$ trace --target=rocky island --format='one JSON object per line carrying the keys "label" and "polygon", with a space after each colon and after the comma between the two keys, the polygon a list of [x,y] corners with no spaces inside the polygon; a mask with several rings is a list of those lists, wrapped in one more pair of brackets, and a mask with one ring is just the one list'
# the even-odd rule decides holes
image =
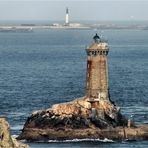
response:
{"label": "rocky island", "polygon": [[132,121],[127,118],[121,114],[120,109],[112,100],[109,92],[108,77],[108,70],[107,57],[109,50],[108,44],[101,41],[100,37],[96,34],[93,39],[95,40],[91,45],[86,48],[87,58],[87,65],[86,88],[86,95],[83,97],[75,99],[70,102],[58,104],[53,105],[52,107],[45,110],[37,111],[33,112],[27,120],[21,133],[17,139],[25,139],[31,141],[36,141],[41,140],[45,141],[52,140],[65,140],[93,138],[94,139],[103,139],[107,138],[113,140],[127,140],[148,139],[148,126],[144,125],[137,125]]}

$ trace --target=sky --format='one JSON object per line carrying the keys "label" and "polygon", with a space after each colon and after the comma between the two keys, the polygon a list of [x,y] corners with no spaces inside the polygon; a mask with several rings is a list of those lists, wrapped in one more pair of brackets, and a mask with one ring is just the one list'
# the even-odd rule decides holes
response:
{"label": "sky", "polygon": [[70,19],[71,21],[82,20],[131,20],[148,20],[148,0],[17,0],[0,0],[0,20],[48,20],[52,21],[57,20],[64,20],[65,18],[65,8],[68,7],[69,9],[70,14]]}

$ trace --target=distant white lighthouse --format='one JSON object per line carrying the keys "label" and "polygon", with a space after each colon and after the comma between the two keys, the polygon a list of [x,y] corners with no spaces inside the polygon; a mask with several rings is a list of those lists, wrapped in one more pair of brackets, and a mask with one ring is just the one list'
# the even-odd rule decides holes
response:
{"label": "distant white lighthouse", "polygon": [[69,10],[70,9],[66,8],[66,12],[65,23],[67,25],[69,25]]}

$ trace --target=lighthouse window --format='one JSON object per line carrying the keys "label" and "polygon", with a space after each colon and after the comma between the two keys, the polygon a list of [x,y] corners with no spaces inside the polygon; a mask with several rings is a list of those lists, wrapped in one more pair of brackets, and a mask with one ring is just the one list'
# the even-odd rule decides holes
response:
{"label": "lighthouse window", "polygon": [[96,56],[97,55],[97,51],[92,51],[92,55]]}
{"label": "lighthouse window", "polygon": [[95,51],[92,51],[92,55],[95,55]]}
{"label": "lighthouse window", "polygon": [[87,51],[87,55],[90,56],[91,55],[91,51]]}
{"label": "lighthouse window", "polygon": [[97,51],[94,51],[94,55],[96,56],[97,55]]}
{"label": "lighthouse window", "polygon": [[93,55],[92,54],[91,50],[89,53],[89,56]]}

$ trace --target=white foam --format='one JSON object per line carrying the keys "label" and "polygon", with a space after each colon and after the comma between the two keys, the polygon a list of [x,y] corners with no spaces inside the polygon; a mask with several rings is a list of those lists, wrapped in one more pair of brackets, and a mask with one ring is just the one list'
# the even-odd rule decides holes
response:
{"label": "white foam", "polygon": [[15,126],[11,126],[11,130],[19,130],[23,129],[23,125],[19,125]]}
{"label": "white foam", "polygon": [[16,134],[12,135],[12,137],[16,138],[20,135],[14,135]]}
{"label": "white foam", "polygon": [[79,139],[65,140],[48,140],[49,143],[56,143],[61,142],[59,143],[63,142],[64,143],[69,142],[67,143],[72,142],[72,143],[75,142],[114,142],[114,141],[106,138],[102,139],[91,139],[85,138],[87,139]]}

